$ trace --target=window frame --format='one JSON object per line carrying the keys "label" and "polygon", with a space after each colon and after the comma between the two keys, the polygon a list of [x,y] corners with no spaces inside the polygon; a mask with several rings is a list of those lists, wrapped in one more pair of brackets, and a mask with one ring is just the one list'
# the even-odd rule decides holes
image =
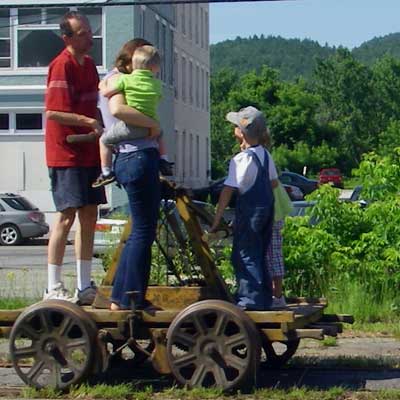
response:
{"label": "window frame", "polygon": [[[16,5],[7,8],[10,12],[9,18],[10,32],[10,57],[3,57],[0,59],[10,59],[10,67],[0,67],[0,73],[3,75],[16,75],[20,74],[39,75],[47,74],[48,70],[48,66],[32,67],[18,67],[18,35],[20,31],[59,30],[59,23],[49,24],[44,23],[43,19],[38,24],[29,24],[19,25],[18,20],[18,9],[23,9],[26,7]],[[106,25],[104,8],[100,5],[92,8],[97,8],[101,10],[101,35],[96,35],[92,37],[95,39],[101,39],[101,47],[102,51],[101,64],[96,66],[99,71],[105,71],[106,48],[105,31]],[[67,8],[72,11],[77,10],[80,5],[78,1],[76,4],[65,7],[60,6],[60,8]]]}
{"label": "window frame", "polygon": [[[10,107],[0,107],[0,114],[9,114],[9,130],[0,130],[0,136],[43,136],[45,132],[45,112],[44,107],[15,107],[10,109]],[[16,128],[16,118],[17,114],[42,114],[42,129],[33,129],[21,130]]]}

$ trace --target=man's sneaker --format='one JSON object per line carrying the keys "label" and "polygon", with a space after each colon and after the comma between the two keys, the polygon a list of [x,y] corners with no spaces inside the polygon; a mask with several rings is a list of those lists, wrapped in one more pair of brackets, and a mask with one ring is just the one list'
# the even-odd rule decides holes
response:
{"label": "man's sneaker", "polygon": [[162,175],[167,176],[173,176],[173,170],[172,166],[175,164],[172,162],[168,162],[168,161],[164,159],[160,159],[159,164],[159,169]]}
{"label": "man's sneaker", "polygon": [[76,289],[76,296],[80,305],[92,305],[96,296],[97,292],[97,288],[94,283],[95,282],[91,282],[91,286],[88,287],[82,290]]}
{"label": "man's sneaker", "polygon": [[43,300],[61,300],[68,301],[73,303],[77,303],[78,299],[77,297],[70,295],[66,288],[64,286],[63,282],[58,282],[50,291],[46,289],[44,293]]}
{"label": "man's sneaker", "polygon": [[271,309],[275,309],[286,308],[287,306],[287,304],[285,300],[285,298],[283,295],[280,297],[273,297],[272,306],[271,304]]}
{"label": "man's sneaker", "polygon": [[101,187],[111,183],[115,181],[116,179],[114,172],[111,171],[109,174],[105,175],[102,173],[100,174],[96,180],[92,183],[92,187],[95,188]]}

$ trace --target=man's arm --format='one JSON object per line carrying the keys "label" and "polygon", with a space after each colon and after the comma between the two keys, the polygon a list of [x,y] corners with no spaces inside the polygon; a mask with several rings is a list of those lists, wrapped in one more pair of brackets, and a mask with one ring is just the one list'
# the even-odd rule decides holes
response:
{"label": "man's arm", "polygon": [[216,213],[212,227],[210,229],[210,233],[216,232],[217,230],[223,215],[223,213],[226,207],[227,207],[236,188],[228,186],[224,186],[223,190],[221,192],[218,203]]}
{"label": "man's arm", "polygon": [[46,116],[49,120],[53,120],[57,122],[62,125],[73,126],[77,126],[88,127],[92,128],[93,132],[99,135],[103,132],[103,129],[99,122],[96,119],[88,117],[84,115],[73,113],[48,110],[46,112]]}

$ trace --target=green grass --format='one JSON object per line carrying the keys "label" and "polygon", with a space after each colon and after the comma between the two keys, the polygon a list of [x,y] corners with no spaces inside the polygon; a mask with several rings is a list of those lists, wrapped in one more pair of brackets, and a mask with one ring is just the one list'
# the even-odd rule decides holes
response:
{"label": "green grass", "polygon": [[326,338],[322,340],[321,345],[325,347],[333,347],[338,346],[337,342],[337,338],[335,337],[326,337]]}
{"label": "green grass", "polygon": [[15,298],[0,298],[0,310],[9,310],[23,308],[33,304],[39,300],[37,299],[30,299],[17,297]]}
{"label": "green grass", "polygon": [[342,314],[350,314],[354,316],[355,323],[352,328],[356,330],[375,333],[383,333],[400,338],[400,327],[398,323],[400,315],[399,310],[396,305],[400,303],[400,297],[396,290],[383,290],[381,295],[373,295],[369,293],[367,289],[360,284],[351,282],[342,282],[337,284],[337,288],[328,295],[328,304],[327,313]]}
{"label": "green grass", "polygon": [[37,399],[35,398],[50,399],[107,399],[148,400],[200,400],[204,399],[215,400],[303,400],[400,400],[400,390],[362,391],[358,391],[352,392],[340,387],[334,387],[327,390],[314,390],[306,388],[293,388],[285,390],[273,389],[264,389],[256,390],[250,394],[235,393],[228,395],[216,389],[195,389],[191,390],[172,388],[159,392],[154,392],[150,387],[138,392],[133,385],[128,384],[111,386],[107,385],[100,385],[90,386],[84,385],[74,388],[68,393],[59,392],[49,389],[36,390],[29,388],[23,389],[21,394],[24,398]]}

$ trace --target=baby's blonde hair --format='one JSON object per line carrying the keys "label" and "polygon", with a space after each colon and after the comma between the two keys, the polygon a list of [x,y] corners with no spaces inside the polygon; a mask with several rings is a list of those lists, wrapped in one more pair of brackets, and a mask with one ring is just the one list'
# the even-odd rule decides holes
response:
{"label": "baby's blonde hair", "polygon": [[133,70],[138,69],[148,69],[152,67],[159,66],[161,62],[160,55],[158,51],[154,46],[148,45],[144,45],[136,49],[132,57],[132,66]]}

